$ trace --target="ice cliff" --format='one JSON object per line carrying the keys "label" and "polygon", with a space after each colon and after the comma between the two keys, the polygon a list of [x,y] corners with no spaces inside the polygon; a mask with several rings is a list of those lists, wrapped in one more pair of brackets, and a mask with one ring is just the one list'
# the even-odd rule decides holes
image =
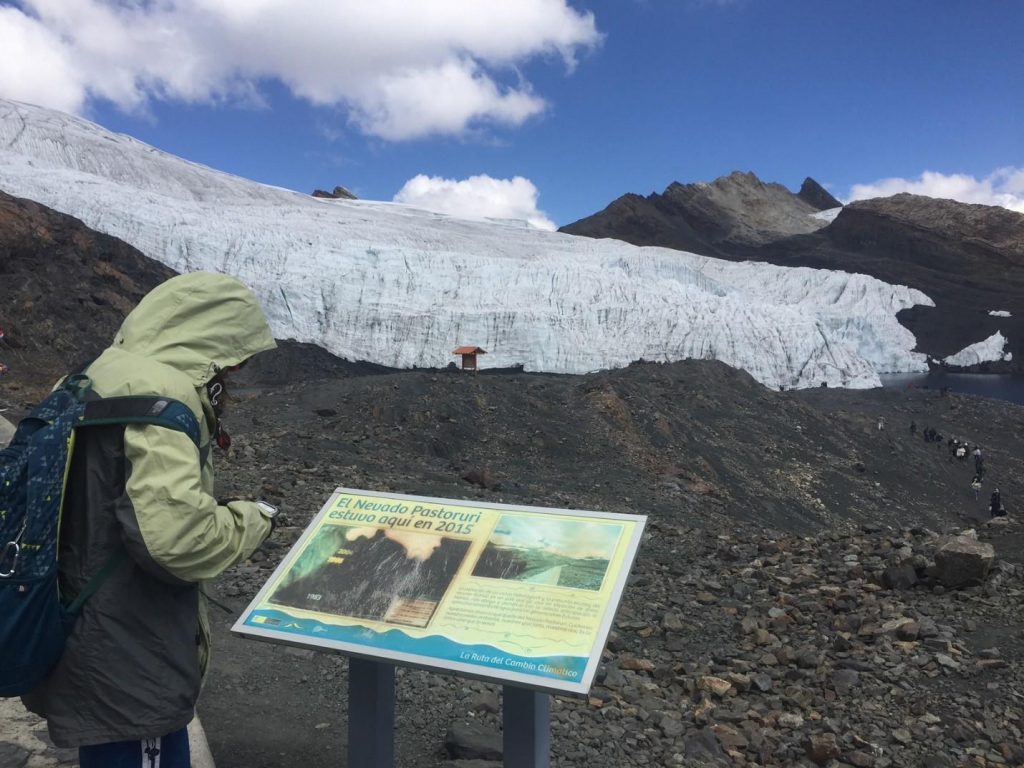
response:
{"label": "ice cliff", "polygon": [[925,356],[911,352],[916,340],[894,317],[900,309],[933,302],[921,292],[858,274],[717,260],[676,251],[539,231],[511,224],[458,219],[395,204],[350,200],[324,200],[238,178],[176,157],[81,119],[21,103],[0,100],[0,189],[75,216],[94,229],[119,237],[178,271],[211,270],[237,275],[256,291],[278,337],[318,344],[340,356],[401,367],[446,365],[455,345],[474,344],[488,349],[487,366],[524,365],[527,370],[577,373],[625,365],[634,360],[717,359],[744,370],[771,387],[878,386],[878,373],[925,370]]}
{"label": "ice cliff", "polygon": [[970,366],[985,362],[998,361],[1008,361],[1012,359],[1012,353],[1003,352],[1008,340],[998,330],[996,333],[985,339],[968,346],[958,352],[943,359],[944,363],[957,366]]}

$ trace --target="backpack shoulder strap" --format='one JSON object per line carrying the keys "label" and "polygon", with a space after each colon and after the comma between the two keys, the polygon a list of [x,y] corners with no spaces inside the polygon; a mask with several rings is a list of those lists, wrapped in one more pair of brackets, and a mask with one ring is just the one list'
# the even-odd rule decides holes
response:
{"label": "backpack shoulder strap", "polygon": [[124,547],[119,546],[100,570],[86,584],[71,604],[65,608],[69,613],[76,614],[80,611],[85,602],[103,585],[111,575],[119,569],[123,562],[128,559],[128,554]]}
{"label": "backpack shoulder strap", "polygon": [[158,425],[187,434],[197,447],[201,447],[201,434],[199,425],[192,410],[182,402],[164,396],[123,396],[91,400],[86,403],[84,417],[77,426],[82,427],[115,424],[129,424],[133,423]]}
{"label": "backpack shoulder strap", "polygon": [[[83,417],[76,425],[76,429],[82,427],[133,423],[158,425],[187,434],[197,447],[201,449],[201,435],[199,425],[191,409],[180,401],[160,396],[123,396],[99,399],[88,399],[85,404]],[[98,573],[90,579],[67,609],[71,614],[77,614],[87,600],[117,571],[128,556],[124,547],[119,547],[110,557]]]}

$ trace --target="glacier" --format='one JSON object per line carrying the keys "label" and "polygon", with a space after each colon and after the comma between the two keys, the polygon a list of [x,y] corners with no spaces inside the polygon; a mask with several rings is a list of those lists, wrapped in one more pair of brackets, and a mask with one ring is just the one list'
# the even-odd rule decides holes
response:
{"label": "glacier", "polygon": [[578,373],[624,366],[637,359],[666,362],[690,358],[720,360],[777,389],[826,385],[856,388],[880,387],[879,372],[926,371],[925,355],[913,352],[917,340],[895,318],[901,309],[934,303],[922,292],[849,272],[722,261],[689,253],[531,229],[515,223],[457,218],[394,203],[321,199],[237,177],[174,156],[80,118],[0,98],[0,190],[31,199],[79,219],[92,228],[120,238],[177,271],[211,270],[235,275],[254,288],[278,337],[316,344],[341,357],[399,367],[439,367],[451,362],[454,347],[468,343],[488,349],[487,364],[494,367],[521,365],[527,370]]}
{"label": "glacier", "polygon": [[952,355],[943,358],[944,363],[957,366],[970,366],[984,362],[1007,361],[1012,360],[1012,353],[1003,352],[1008,340],[1004,336],[998,331],[985,339],[970,345]]}

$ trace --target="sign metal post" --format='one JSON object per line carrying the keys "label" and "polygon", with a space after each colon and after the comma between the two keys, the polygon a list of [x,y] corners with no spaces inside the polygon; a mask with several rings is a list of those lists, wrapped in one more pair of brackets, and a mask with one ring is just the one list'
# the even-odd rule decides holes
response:
{"label": "sign metal post", "polygon": [[349,657],[348,752],[348,768],[393,768],[394,762],[395,668],[392,664],[353,657]]}
{"label": "sign metal post", "polygon": [[550,695],[539,691],[505,685],[503,689],[503,765],[507,768],[550,768]]}

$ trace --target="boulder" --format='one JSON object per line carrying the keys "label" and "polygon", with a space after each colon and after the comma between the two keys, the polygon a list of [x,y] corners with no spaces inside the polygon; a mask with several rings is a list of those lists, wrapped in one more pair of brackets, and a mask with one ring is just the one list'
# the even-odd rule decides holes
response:
{"label": "boulder", "polygon": [[904,564],[889,566],[883,573],[883,584],[888,588],[894,590],[906,590],[912,588],[918,581],[915,569],[910,563],[902,563]]}
{"label": "boulder", "polygon": [[731,760],[723,748],[715,732],[710,728],[702,728],[684,737],[683,754],[688,758],[700,760],[707,764],[730,764]]}
{"label": "boulder", "polygon": [[481,725],[474,723],[456,723],[450,727],[445,737],[445,748],[450,758],[470,760],[501,761],[503,754],[502,734]]}
{"label": "boulder", "polygon": [[935,554],[934,578],[943,586],[955,588],[981,584],[986,577],[995,558],[994,548],[989,544],[978,541],[973,530],[968,532],[952,537],[939,547]]}
{"label": "boulder", "polygon": [[810,735],[804,742],[804,747],[807,755],[810,760],[818,765],[824,765],[830,761],[839,757],[841,753],[834,734],[828,733]]}

